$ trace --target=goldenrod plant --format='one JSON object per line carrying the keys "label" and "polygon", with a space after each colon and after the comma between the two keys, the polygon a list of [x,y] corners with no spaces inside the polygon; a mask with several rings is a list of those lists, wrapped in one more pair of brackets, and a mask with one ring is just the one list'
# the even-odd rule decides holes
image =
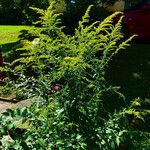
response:
{"label": "goldenrod plant", "polygon": [[[146,146],[144,140],[149,137],[149,133],[138,131],[132,126],[129,118],[131,113],[139,119],[143,119],[138,109],[133,109],[132,105],[141,105],[135,100],[129,108],[125,103],[125,97],[118,91],[118,87],[114,87],[108,83],[105,77],[105,70],[107,69],[108,63],[121,49],[125,49],[130,45],[129,42],[137,35],[134,35],[125,41],[121,28],[122,16],[119,20],[117,24],[113,25],[113,18],[121,12],[116,12],[101,22],[98,21],[91,24],[89,22],[90,18],[89,13],[92,6],[89,6],[86,12],[75,31],[75,35],[65,35],[60,24],[61,22],[59,15],[54,13],[54,3],[52,3],[46,11],[34,8],[41,15],[39,23],[43,24],[41,28],[38,28],[32,32],[35,38],[36,36],[35,42],[27,42],[22,50],[24,51],[21,57],[11,63],[10,67],[12,68],[17,77],[16,84],[16,88],[21,96],[25,96],[26,98],[33,97],[33,103],[31,106],[21,109],[4,113],[0,119],[2,131],[0,131],[0,139],[3,149],[33,149],[37,150],[42,149],[57,150],[100,150],[133,149],[137,146],[138,140],[134,137],[140,137],[141,147],[148,147],[148,141]],[[18,122],[20,127],[21,122],[27,124],[21,137],[17,133],[15,137],[12,137],[12,141],[8,141],[3,137],[11,132],[16,130]]]}

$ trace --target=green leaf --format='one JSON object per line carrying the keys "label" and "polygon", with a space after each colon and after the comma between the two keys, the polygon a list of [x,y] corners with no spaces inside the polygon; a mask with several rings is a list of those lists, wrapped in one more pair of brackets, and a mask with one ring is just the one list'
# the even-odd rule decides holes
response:
{"label": "green leaf", "polygon": [[11,123],[6,126],[9,131],[11,129],[15,126],[13,125],[15,124]]}
{"label": "green leaf", "polygon": [[116,138],[116,143],[119,148],[120,141],[120,137],[118,135]]}
{"label": "green leaf", "polygon": [[26,109],[25,107],[20,110],[20,115],[24,117],[27,113],[27,107]]}
{"label": "green leaf", "polygon": [[44,139],[40,138],[38,142],[39,142],[39,144],[42,148],[46,148],[46,143]]}
{"label": "green leaf", "polygon": [[78,140],[80,140],[82,136],[78,134],[76,138]]}

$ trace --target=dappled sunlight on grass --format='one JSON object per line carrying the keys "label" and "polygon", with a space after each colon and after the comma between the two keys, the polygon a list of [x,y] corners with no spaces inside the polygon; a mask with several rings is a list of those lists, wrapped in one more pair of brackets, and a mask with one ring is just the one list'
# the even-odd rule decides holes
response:
{"label": "dappled sunlight on grass", "polygon": [[32,28],[31,26],[11,26],[1,25],[0,28],[0,45],[4,44],[17,42],[19,40],[19,36],[21,33],[20,31],[24,30],[28,30]]}

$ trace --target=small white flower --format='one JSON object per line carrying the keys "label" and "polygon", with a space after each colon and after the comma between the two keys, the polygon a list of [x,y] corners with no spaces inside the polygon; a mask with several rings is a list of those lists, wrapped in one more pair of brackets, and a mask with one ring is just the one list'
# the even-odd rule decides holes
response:
{"label": "small white flower", "polygon": [[40,42],[40,38],[35,38],[32,42],[32,46],[34,47],[38,46]]}

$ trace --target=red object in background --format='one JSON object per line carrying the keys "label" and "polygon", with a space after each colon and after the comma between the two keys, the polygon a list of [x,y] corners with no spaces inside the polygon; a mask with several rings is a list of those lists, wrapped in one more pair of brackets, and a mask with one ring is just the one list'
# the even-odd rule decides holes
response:
{"label": "red object in background", "polygon": [[[142,41],[150,41],[150,0],[149,2],[147,1],[148,2],[143,2],[141,3],[137,6],[131,9],[127,10],[126,9],[123,13],[124,17],[122,21],[123,32],[126,34],[124,35],[128,37],[133,35],[136,34],[139,36],[135,37],[135,40]],[[121,15],[118,15],[118,16],[114,18],[114,23],[116,24],[118,21]]]}
{"label": "red object in background", "polygon": [[[124,13],[124,17],[122,22],[123,28],[123,32],[124,30],[125,35],[130,36],[134,35],[132,34],[136,34],[139,36],[135,37],[138,40],[144,40],[148,41],[149,40],[150,42],[150,2],[144,2],[140,4],[129,10],[125,10]],[[119,16],[114,19],[115,24],[119,19],[120,18]]]}
{"label": "red object in background", "polygon": [[130,36],[134,34],[137,34],[138,35],[137,39],[146,40],[150,40],[150,4],[148,3],[144,3],[142,4],[138,6],[140,7],[138,7],[133,10],[126,10],[124,13],[123,25],[125,26],[127,34]]}

